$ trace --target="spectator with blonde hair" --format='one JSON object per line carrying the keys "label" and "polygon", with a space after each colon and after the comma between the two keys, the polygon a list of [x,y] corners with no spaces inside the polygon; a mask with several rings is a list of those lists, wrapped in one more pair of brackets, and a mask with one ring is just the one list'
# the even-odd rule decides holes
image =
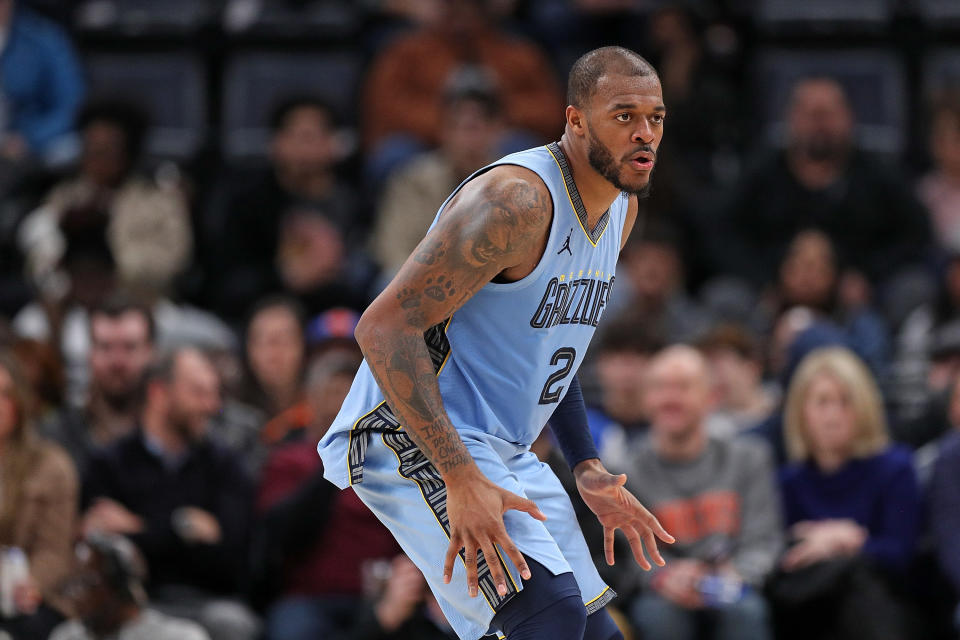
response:
{"label": "spectator with blonde hair", "polygon": [[900,606],[892,582],[906,570],[913,556],[920,520],[920,495],[909,451],[890,444],[880,394],[868,368],[850,351],[843,348],[817,349],[804,359],[790,384],[785,409],[785,442],[791,464],[781,472],[780,479],[786,525],[793,544],[782,557],[780,574],[774,580],[772,593],[779,604],[785,639],[825,636],[862,639],[903,638]]}

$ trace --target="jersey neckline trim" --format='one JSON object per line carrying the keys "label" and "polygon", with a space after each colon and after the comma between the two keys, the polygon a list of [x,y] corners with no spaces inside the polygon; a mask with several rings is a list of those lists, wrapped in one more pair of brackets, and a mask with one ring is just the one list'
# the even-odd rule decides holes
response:
{"label": "jersey neckline trim", "polygon": [[556,163],[561,172],[568,198],[576,214],[580,227],[590,242],[592,246],[596,247],[608,225],[610,217],[610,209],[608,208],[591,231],[587,231],[588,216],[570,169],[569,164],[561,148],[557,142],[553,142],[545,146]]}

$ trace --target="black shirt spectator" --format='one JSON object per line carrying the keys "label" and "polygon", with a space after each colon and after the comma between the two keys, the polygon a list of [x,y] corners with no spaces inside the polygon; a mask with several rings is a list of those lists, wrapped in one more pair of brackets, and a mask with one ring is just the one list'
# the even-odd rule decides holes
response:
{"label": "black shirt spectator", "polygon": [[[129,536],[144,553],[150,567],[151,585],[189,584],[216,592],[229,593],[236,588],[243,561],[251,499],[250,484],[236,455],[206,439],[197,443],[175,463],[141,430],[137,430],[96,454],[91,461],[84,486],[84,505],[89,506],[99,499],[106,498],[118,502],[143,520],[143,530]],[[175,511],[184,506],[198,507],[212,514],[220,524],[224,538],[217,544],[192,544],[178,534]]]}
{"label": "black shirt spectator", "polygon": [[830,79],[808,79],[795,86],[788,117],[788,150],[767,158],[746,174],[721,212],[720,223],[727,226],[715,249],[720,267],[759,285],[775,271],[789,242],[803,229],[820,228],[835,242],[840,263],[859,272],[875,283],[884,281],[904,267],[920,259],[929,239],[927,215],[906,184],[879,162],[853,147],[853,118],[841,87]]}
{"label": "black shirt spectator", "polygon": [[144,553],[152,578],[149,588],[154,605],[165,612],[199,621],[213,639],[252,640],[258,635],[258,622],[245,606],[229,598],[241,589],[246,558],[253,490],[237,455],[208,441],[208,423],[220,406],[219,381],[211,362],[197,350],[184,348],[160,360],[147,372],[145,398],[139,429],[101,451],[90,460],[84,485],[84,530],[127,535]]}
{"label": "black shirt spectator", "polygon": [[[333,113],[324,103],[308,98],[296,98],[279,106],[272,120],[273,134],[270,149],[270,167],[268,171],[226,187],[207,212],[205,227],[209,272],[214,275],[209,287],[211,301],[221,314],[233,319],[242,318],[252,300],[286,289],[311,295],[314,282],[296,282],[290,287],[286,263],[305,253],[318,253],[339,263],[346,262],[349,247],[358,231],[357,198],[352,189],[338,178],[335,168],[341,156]],[[293,246],[285,236],[300,231],[302,245]],[[352,302],[338,299],[332,306]]]}

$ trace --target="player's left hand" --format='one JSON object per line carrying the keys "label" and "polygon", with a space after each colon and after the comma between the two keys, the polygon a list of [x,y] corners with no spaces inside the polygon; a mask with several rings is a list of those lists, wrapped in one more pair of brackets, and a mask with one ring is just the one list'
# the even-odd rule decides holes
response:
{"label": "player's left hand", "polygon": [[665,563],[657,548],[657,538],[666,543],[673,543],[674,539],[660,524],[658,520],[625,488],[626,474],[614,475],[609,473],[597,458],[580,462],[574,469],[578,490],[586,505],[595,513],[604,529],[604,550],[608,565],[614,565],[614,536],[616,529],[621,529],[627,537],[635,559],[642,569],[648,570],[652,568],[644,553],[644,548],[654,563],[662,567]]}

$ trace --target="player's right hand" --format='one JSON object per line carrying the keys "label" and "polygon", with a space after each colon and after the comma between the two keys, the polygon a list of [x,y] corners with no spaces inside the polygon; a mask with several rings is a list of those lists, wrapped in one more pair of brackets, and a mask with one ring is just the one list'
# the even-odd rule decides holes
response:
{"label": "player's right hand", "polygon": [[499,561],[496,546],[500,547],[518,569],[522,578],[529,579],[531,574],[524,558],[507,534],[502,515],[511,509],[525,512],[541,522],[547,519],[533,501],[519,496],[494,484],[475,467],[464,475],[456,478],[446,478],[447,488],[447,510],[450,528],[450,541],[445,558],[443,580],[448,584],[452,577],[456,556],[463,550],[463,560],[466,569],[468,590],[471,597],[476,597],[478,593],[478,550],[482,551],[499,594],[503,597],[507,592],[507,583],[503,567]]}

